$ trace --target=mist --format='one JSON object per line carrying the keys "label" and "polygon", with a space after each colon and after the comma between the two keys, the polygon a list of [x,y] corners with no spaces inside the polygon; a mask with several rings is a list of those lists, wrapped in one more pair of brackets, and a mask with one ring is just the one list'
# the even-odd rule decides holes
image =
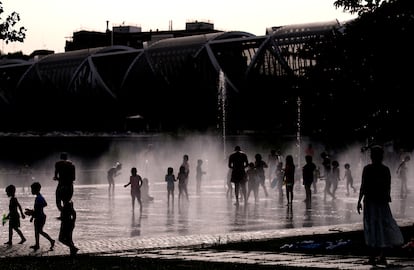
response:
{"label": "mist", "polygon": [[[67,152],[70,160],[75,163],[77,171],[76,185],[107,184],[107,171],[119,161],[122,165],[121,175],[115,180],[117,184],[128,182],[131,168],[136,167],[139,175],[149,179],[150,183],[164,182],[164,178],[168,167],[172,167],[176,175],[185,154],[189,156],[190,169],[189,184],[194,184],[197,160],[201,158],[203,170],[207,172],[205,176],[206,181],[222,179],[224,184],[228,170],[227,159],[237,144],[248,156],[249,162],[254,160],[254,155],[258,153],[262,155],[263,160],[267,162],[270,151],[274,149],[280,151],[283,163],[286,155],[292,155],[295,161],[297,180],[301,179],[301,169],[305,163],[304,159],[306,146],[311,143],[314,149],[314,163],[321,168],[321,160],[320,153],[327,152],[331,159],[339,162],[342,177],[345,163],[349,163],[355,181],[359,183],[363,167],[370,162],[369,151],[361,151],[364,145],[357,143],[336,148],[330,147],[306,138],[302,140],[299,147],[295,138],[258,138],[253,135],[226,136],[224,140],[222,135],[203,133],[185,133],[178,135],[161,134],[149,135],[136,135],[132,134],[125,136],[68,137],[54,138],[41,137],[37,138],[24,138],[3,143],[3,153],[0,163],[0,185],[3,187],[9,184],[22,185],[22,176],[20,169],[27,163],[32,171],[32,179],[38,181],[43,185],[57,185],[53,180],[54,166],[61,152]],[[389,165],[393,178],[398,165],[406,155],[412,156],[410,152],[398,152],[388,145],[385,149],[384,164]],[[414,165],[409,161],[408,166],[409,177],[414,176]]]}

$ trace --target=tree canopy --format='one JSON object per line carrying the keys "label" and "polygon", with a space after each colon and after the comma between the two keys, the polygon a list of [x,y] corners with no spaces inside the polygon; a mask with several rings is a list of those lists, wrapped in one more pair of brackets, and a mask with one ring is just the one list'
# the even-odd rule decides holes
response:
{"label": "tree canopy", "polygon": [[342,7],[344,12],[348,12],[352,14],[358,13],[356,14],[361,15],[368,12],[372,12],[376,10],[381,4],[385,2],[390,2],[386,0],[336,0],[334,3],[335,8],[340,8]]}
{"label": "tree canopy", "polygon": [[20,16],[17,12],[13,12],[4,19],[2,19],[1,15],[4,11],[2,2],[0,2],[0,39],[5,41],[6,43],[13,42],[23,42],[25,38],[27,29],[23,27],[17,28],[16,24],[20,21]]}

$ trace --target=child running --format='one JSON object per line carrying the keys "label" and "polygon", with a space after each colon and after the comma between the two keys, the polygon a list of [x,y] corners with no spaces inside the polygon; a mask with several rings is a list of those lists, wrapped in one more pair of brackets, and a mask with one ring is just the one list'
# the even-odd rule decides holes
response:
{"label": "child running", "polygon": [[43,230],[46,220],[46,216],[44,212],[44,207],[48,206],[46,201],[40,192],[41,188],[41,184],[38,182],[34,182],[31,186],[31,190],[32,194],[36,196],[33,209],[25,209],[25,214],[31,217],[29,222],[34,222],[35,241],[35,245],[29,247],[35,251],[38,250],[40,246],[39,243],[39,236],[41,235],[45,237],[46,239],[50,241],[50,251],[52,251],[56,242],[45,232]]}
{"label": "child running", "polygon": [[5,190],[8,197],[10,197],[9,208],[9,213],[6,217],[6,220],[9,220],[9,240],[5,244],[10,246],[12,243],[13,234],[13,230],[16,231],[19,236],[20,236],[21,240],[18,244],[23,244],[26,240],[26,239],[20,229],[19,230],[20,224],[20,218],[19,211],[23,220],[25,217],[20,204],[15,196],[16,188],[14,185],[8,185]]}
{"label": "child running", "polygon": [[137,174],[137,170],[134,166],[132,169],[131,167],[131,174],[130,179],[128,183],[124,185],[125,188],[130,185],[131,187],[132,208],[132,211],[134,211],[135,207],[135,199],[137,200],[140,207],[140,214],[142,211],[141,192],[141,190],[140,190],[143,183],[141,176]]}

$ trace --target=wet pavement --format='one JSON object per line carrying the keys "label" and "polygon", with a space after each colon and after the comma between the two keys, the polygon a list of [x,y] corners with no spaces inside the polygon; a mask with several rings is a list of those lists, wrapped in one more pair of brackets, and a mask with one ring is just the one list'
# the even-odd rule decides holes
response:
{"label": "wet pavement", "polygon": [[[359,230],[362,229],[362,216],[356,212],[358,192],[346,197],[343,181],[338,188],[336,200],[327,199],[324,203],[322,192],[314,194],[311,209],[305,208],[303,186],[296,190],[292,210],[287,207],[285,198],[280,199],[273,189],[266,198],[261,189],[259,193],[260,200],[255,204],[252,196],[246,206],[243,201],[239,206],[234,206],[234,199],[227,198],[224,180],[203,181],[202,192],[198,196],[195,192],[195,186],[191,185],[189,189],[190,201],[178,203],[178,189],[176,189],[174,205],[167,203],[166,182],[150,182],[150,195],[154,197],[154,201],[143,204],[143,210],[140,214],[138,205],[132,213],[130,189],[122,187],[124,183],[118,183],[114,196],[108,196],[107,184],[89,185],[76,185],[73,200],[78,216],[74,233],[74,242],[80,249],[79,254],[98,254],[103,255],[116,254],[120,256],[132,256],[164,258],[179,258],[184,260],[225,261],[243,263],[260,263],[268,265],[313,266],[329,269],[370,269],[364,264],[365,258],[357,258],[350,256],[326,255],[315,256],[303,254],[260,252],[224,251],[196,251],[190,247],[203,246],[258,239],[269,239],[297,235],[307,235]],[[31,256],[46,256],[65,255],[69,253],[68,248],[57,242],[54,250],[49,252],[49,242],[41,237],[40,241],[41,249],[34,252],[28,247],[34,243],[33,224],[27,219],[21,219],[21,229],[27,239],[26,243],[19,245],[20,238],[14,232],[13,247],[0,246],[0,257]],[[396,219],[400,226],[407,226],[414,223],[414,195],[410,193],[404,200],[398,198],[398,194],[393,192],[391,208]],[[44,212],[48,215],[44,230],[57,240],[60,223],[56,218],[58,214],[54,201],[55,185],[42,187],[41,192],[49,203]],[[23,208],[33,208],[34,196],[18,188],[16,196]],[[414,269],[414,260],[391,258],[391,263],[398,268]],[[5,193],[0,200],[0,213],[8,213],[8,199]],[[8,238],[8,223],[1,228],[0,241],[6,242]],[[323,190],[323,183],[319,182],[319,190]],[[396,186],[391,190],[399,190]]]}

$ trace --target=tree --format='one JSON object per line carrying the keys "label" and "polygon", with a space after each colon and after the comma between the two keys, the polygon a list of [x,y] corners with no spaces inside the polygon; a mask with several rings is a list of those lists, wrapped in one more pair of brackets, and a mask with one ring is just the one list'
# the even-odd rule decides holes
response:
{"label": "tree", "polygon": [[[17,31],[16,26],[16,25],[20,20],[20,15],[16,12],[12,12],[11,14],[7,16],[7,18],[3,21],[1,17],[0,18],[0,40],[4,40],[6,43],[13,42],[22,42],[25,38],[27,29],[23,27],[20,27]],[[4,11],[2,3],[3,2],[0,2],[0,16]]]}
{"label": "tree", "polygon": [[381,4],[385,2],[390,2],[386,0],[336,0],[334,3],[335,8],[339,8],[342,7],[344,12],[348,12],[352,14],[358,13],[356,14],[361,15],[368,12],[372,12],[376,10]]}

